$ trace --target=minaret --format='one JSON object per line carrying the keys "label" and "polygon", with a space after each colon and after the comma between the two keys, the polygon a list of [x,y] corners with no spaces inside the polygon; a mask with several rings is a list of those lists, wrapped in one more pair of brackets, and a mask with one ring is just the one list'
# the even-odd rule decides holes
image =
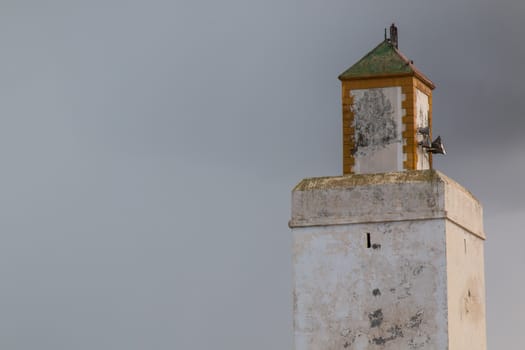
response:
{"label": "minaret", "polygon": [[482,207],[470,192],[440,172],[431,169],[431,153],[444,153],[441,144],[430,142],[433,83],[420,72],[398,50],[397,28],[392,25],[390,39],[386,39],[357,63],[340,75],[343,95],[343,176],[304,179],[293,189],[291,227],[293,236],[294,330],[294,350],[301,350],[408,350],[486,350],[485,304]]}

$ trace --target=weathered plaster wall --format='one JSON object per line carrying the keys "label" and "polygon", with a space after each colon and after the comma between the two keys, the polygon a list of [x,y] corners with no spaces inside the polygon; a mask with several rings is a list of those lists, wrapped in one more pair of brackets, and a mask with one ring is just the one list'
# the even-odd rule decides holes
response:
{"label": "weathered plaster wall", "polygon": [[485,320],[483,264],[483,230],[481,205],[469,192],[449,178],[433,170],[378,174],[306,179],[297,185],[292,194],[292,218],[290,222],[294,239],[294,329],[296,350],[338,349],[361,350],[373,349],[485,350]]}
{"label": "weathered plaster wall", "polygon": [[384,87],[386,88],[358,89],[349,91],[353,98],[352,111],[354,115],[355,145],[353,152],[355,160],[354,171],[361,174],[372,173],[378,173],[403,170],[402,116],[402,98],[401,87]]}
{"label": "weathered plaster wall", "polygon": [[446,227],[447,237],[447,270],[448,292],[448,316],[449,350],[463,350],[467,349],[486,350],[486,335],[485,298],[483,240],[449,220]]}
{"label": "weathered plaster wall", "polygon": [[295,283],[294,302],[295,349],[345,349],[354,350],[377,349],[401,350],[414,349],[447,349],[446,297],[445,220],[429,220],[409,221],[298,228],[293,230]]}

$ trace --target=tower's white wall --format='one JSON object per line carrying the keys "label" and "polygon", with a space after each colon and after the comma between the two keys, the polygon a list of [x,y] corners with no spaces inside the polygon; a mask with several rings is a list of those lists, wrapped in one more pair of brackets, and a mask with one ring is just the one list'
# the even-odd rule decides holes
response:
{"label": "tower's white wall", "polygon": [[[331,349],[345,349],[354,350],[377,349],[401,350],[414,349],[447,349],[447,325],[445,219],[424,220],[295,228],[293,232],[294,245],[293,264],[295,275],[294,298],[295,350]],[[367,232],[370,237],[370,247],[367,247]]]}
{"label": "tower's white wall", "polygon": [[[291,226],[294,240],[294,329],[296,350],[340,349],[359,350],[381,349],[466,350],[485,350],[485,326],[483,254],[484,237],[481,205],[468,191],[442,174],[433,170],[377,174],[365,174],[323,178],[305,179],[293,190]],[[370,234],[370,248],[366,235]]]}
{"label": "tower's white wall", "polygon": [[448,298],[448,330],[450,342],[449,350],[460,350],[471,349],[482,350],[486,349],[486,335],[485,297],[483,240],[461,227],[448,220],[446,228]]}

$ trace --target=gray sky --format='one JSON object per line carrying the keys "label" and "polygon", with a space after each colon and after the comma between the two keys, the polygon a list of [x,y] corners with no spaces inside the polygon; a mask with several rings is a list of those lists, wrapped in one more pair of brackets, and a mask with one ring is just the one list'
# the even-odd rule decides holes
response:
{"label": "gray sky", "polygon": [[517,349],[524,342],[525,304],[521,301],[525,282],[524,228],[525,122],[522,84],[525,79],[524,2],[520,0],[422,1],[203,0],[147,1],[120,0],[48,1],[1,0],[0,4],[0,113],[0,157],[2,164],[0,214],[0,348],[13,350],[108,349],[290,349],[292,341],[291,268],[291,235],[288,228],[291,188],[304,177],[341,174],[341,132],[340,85],[337,76],[383,40],[383,29],[395,21],[399,27],[400,49],[437,84],[433,100],[434,133],[443,135],[448,155],[435,161],[436,167],[468,188],[481,200],[485,207],[488,344],[493,349]]}

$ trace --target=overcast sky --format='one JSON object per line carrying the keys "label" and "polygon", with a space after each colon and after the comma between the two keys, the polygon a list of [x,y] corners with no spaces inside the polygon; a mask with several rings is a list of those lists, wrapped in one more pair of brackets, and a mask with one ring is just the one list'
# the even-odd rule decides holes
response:
{"label": "overcast sky", "polygon": [[448,154],[435,160],[435,167],[470,189],[485,207],[488,344],[490,349],[520,349],[524,341],[525,231],[521,223],[525,215],[525,102],[522,85],[525,80],[524,1],[326,0],[202,0],[121,0],[45,1],[1,0],[0,5],[0,164],[0,348],[14,350],[254,349],[292,349],[291,265],[290,189],[304,177],[341,174],[341,118],[339,74],[383,40],[383,29],[395,21],[399,27],[399,48],[437,85],[433,99],[434,134],[443,137]]}

